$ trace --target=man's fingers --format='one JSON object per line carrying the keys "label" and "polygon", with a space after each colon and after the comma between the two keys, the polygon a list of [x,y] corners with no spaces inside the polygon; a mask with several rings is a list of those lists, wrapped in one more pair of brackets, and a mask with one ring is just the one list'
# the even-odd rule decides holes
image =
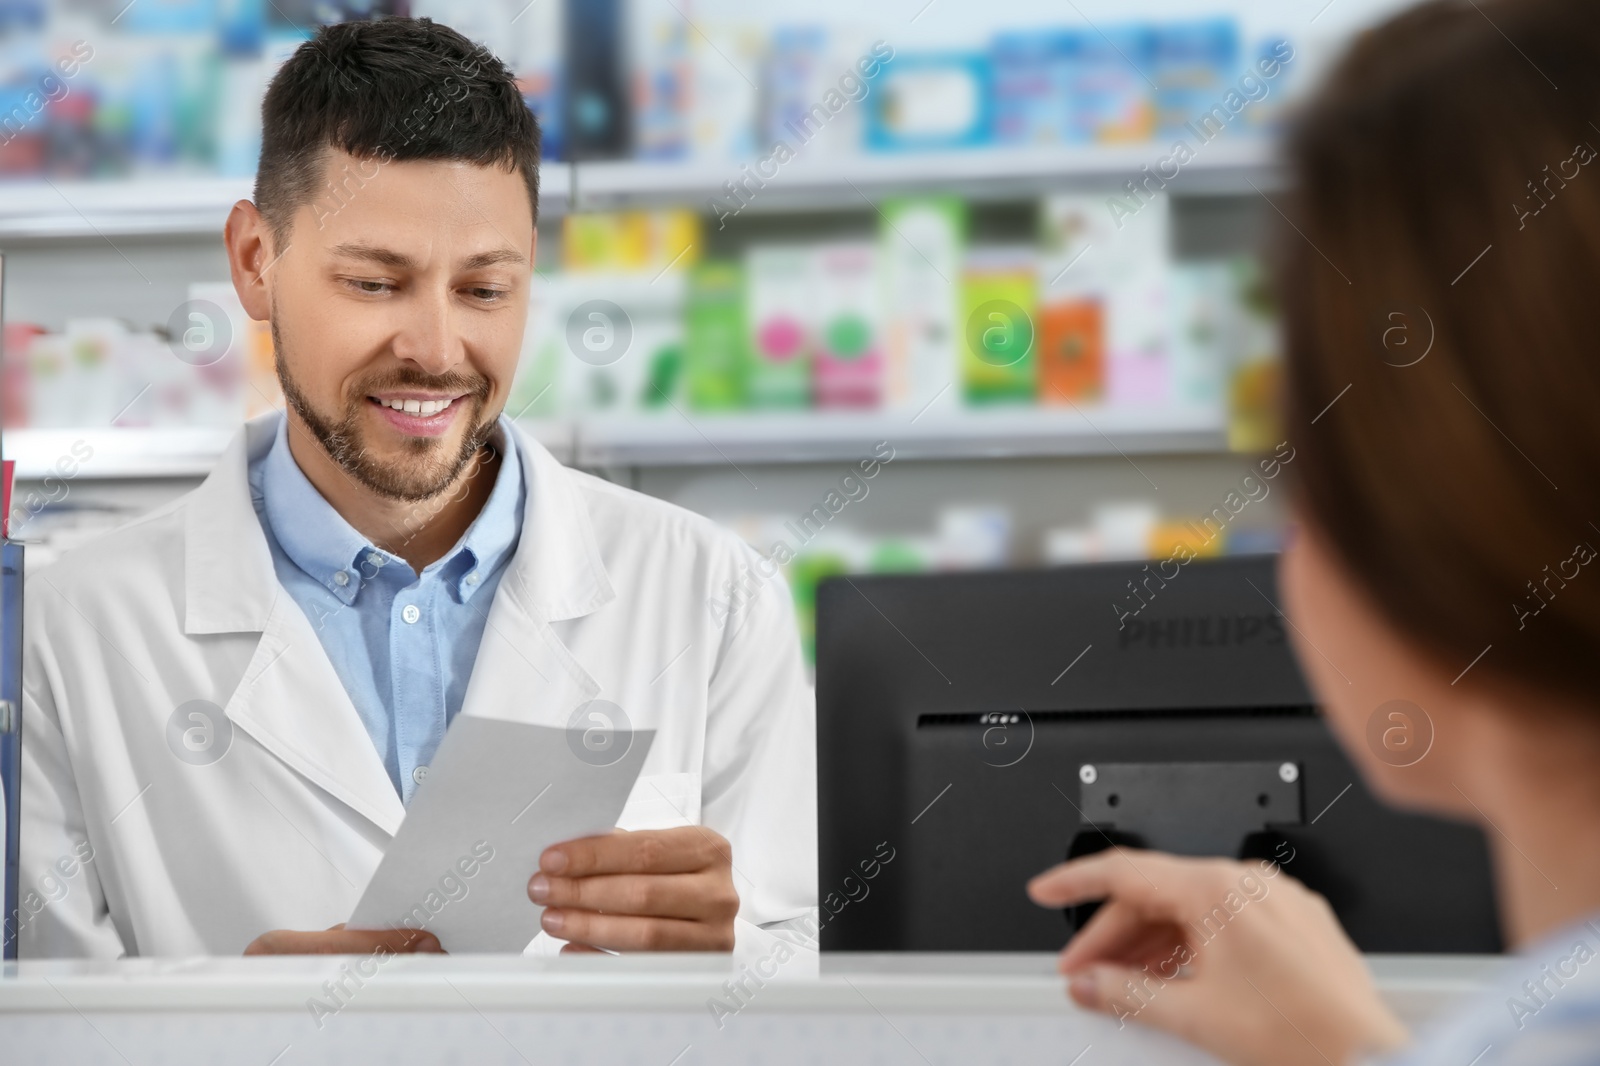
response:
{"label": "man's fingers", "polygon": [[395,953],[443,953],[442,947],[434,933],[406,928],[382,930],[345,929],[342,925],[323,931],[274,930],[260,936],[245,949],[245,955],[274,954],[367,954],[384,948]]}
{"label": "man's fingers", "polygon": [[738,912],[739,898],[729,878],[699,873],[658,875],[652,874],[597,875],[579,878],[553,877],[540,873],[531,878],[528,895],[535,903],[565,909],[578,909],[619,914],[678,918],[696,920],[719,920],[733,917]]}
{"label": "man's fingers", "polygon": [[607,835],[568,841],[548,848],[540,857],[540,869],[543,873],[571,878],[605,874],[659,874],[688,873],[731,862],[728,842],[713,831],[699,826],[672,829],[629,832],[619,830]]}
{"label": "man's fingers", "polygon": [[549,908],[544,912],[541,924],[545,931],[556,938],[617,952],[656,951],[706,951],[727,952],[733,949],[732,923],[711,924],[670,918],[651,918]]}

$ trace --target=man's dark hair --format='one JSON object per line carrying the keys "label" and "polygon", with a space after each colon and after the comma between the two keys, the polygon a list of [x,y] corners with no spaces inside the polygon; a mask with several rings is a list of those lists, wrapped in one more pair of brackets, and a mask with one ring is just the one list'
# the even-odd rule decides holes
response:
{"label": "man's dark hair", "polygon": [[338,199],[349,192],[327,189],[322,172],[328,149],[338,149],[363,160],[452,160],[522,172],[537,219],[540,132],[507,67],[492,54],[452,29],[424,18],[389,17],[327,26],[296,50],[270,83],[262,104],[263,134],[254,201],[281,246],[297,209],[329,191]]}

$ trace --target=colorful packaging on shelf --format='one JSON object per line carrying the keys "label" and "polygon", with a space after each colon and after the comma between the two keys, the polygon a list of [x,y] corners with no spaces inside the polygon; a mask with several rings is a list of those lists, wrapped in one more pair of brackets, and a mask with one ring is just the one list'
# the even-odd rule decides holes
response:
{"label": "colorful packaging on shelf", "polygon": [[966,249],[967,208],[957,197],[923,197],[886,201],[881,208],[884,223],[880,230],[879,253],[885,314],[886,401],[889,406],[921,413],[932,403],[952,408],[958,404],[959,390],[952,387],[961,374],[958,360],[960,283]]}
{"label": "colorful packaging on shelf", "polygon": [[4,361],[0,368],[0,421],[7,428],[21,428],[29,425],[31,406],[29,360],[32,346],[38,338],[44,335],[43,328],[31,323],[16,321],[4,323],[3,341],[0,346]]}
{"label": "colorful packaging on shelf", "polygon": [[1173,319],[1170,328],[1173,400],[1181,404],[1222,410],[1222,384],[1230,350],[1238,331],[1234,322],[1237,313],[1232,295],[1232,266],[1226,259],[1174,264],[1170,277]]}
{"label": "colorful packaging on shelf", "polygon": [[1065,32],[1031,31],[1008,33],[997,36],[990,47],[993,76],[993,130],[995,143],[1007,145],[1038,145],[1059,144],[1065,139],[1069,125],[1068,114],[1067,56],[1075,37]]}
{"label": "colorful packaging on shelf", "polygon": [[761,140],[764,145],[794,140],[791,125],[802,122],[827,88],[828,30],[820,25],[779,27],[772,35],[765,72],[765,101]]}
{"label": "colorful packaging on shelf", "polygon": [[938,514],[937,540],[938,564],[942,569],[957,570],[990,569],[1005,566],[1011,557],[1014,520],[1010,509],[1001,504],[944,506]]}
{"label": "colorful packaging on shelf", "polygon": [[1238,82],[1247,91],[1255,84],[1262,85],[1264,94],[1243,111],[1246,127],[1253,132],[1265,134],[1278,132],[1287,109],[1293,102],[1300,86],[1309,83],[1305,68],[1313,65],[1305,61],[1286,34],[1279,32],[1270,34],[1256,40],[1247,58],[1247,69]]}
{"label": "colorful packaging on shelf", "polygon": [[757,156],[756,136],[760,114],[759,92],[752,80],[759,72],[764,41],[760,33],[749,26],[700,20],[691,39],[694,88],[692,97],[691,153],[696,159],[739,163]]}
{"label": "colorful packaging on shelf", "polygon": [[677,160],[689,154],[693,96],[693,62],[690,24],[669,0],[635,0],[629,13],[631,53],[634,151],[637,158],[652,160]]}
{"label": "colorful packaging on shelf", "polygon": [[224,355],[204,365],[188,366],[174,356],[169,344],[164,354],[167,362],[174,362],[195,373],[195,384],[201,392],[191,408],[190,424],[230,426],[241,420],[282,406],[283,398],[276,370],[270,322],[252,320],[245,311],[230,281],[209,283],[191,283],[188,292],[189,301],[219,307],[226,317],[230,343]]}
{"label": "colorful packaging on shelf", "polygon": [[538,392],[527,392],[536,385],[553,385],[560,398],[555,407],[565,414],[630,414],[665,404],[666,396],[655,396],[651,374],[660,349],[681,344],[686,283],[682,271],[659,275],[571,273],[554,275],[540,286],[540,307],[530,315],[530,327],[544,336],[543,346],[556,350],[552,358],[536,348],[533,363],[524,370],[523,400],[511,412],[518,415],[522,405],[535,405],[534,414],[550,414],[552,409],[537,410]]}
{"label": "colorful packaging on shelf", "polygon": [[985,249],[968,253],[963,275],[960,343],[963,393],[967,403],[977,405],[999,402],[1029,402],[1037,396],[1036,324],[1037,257],[1033,248]]}
{"label": "colorful packaging on shelf", "polygon": [[1073,143],[1121,143],[1146,141],[1155,133],[1154,104],[1146,78],[1150,65],[1150,31],[1142,25],[1075,31],[1065,51],[1065,79],[1067,86],[1068,112],[1066,140]]}
{"label": "colorful packaging on shelf", "polygon": [[140,369],[133,361],[130,329],[124,321],[106,318],[68,319],[64,330],[67,348],[67,362],[62,382],[70,396],[66,410],[59,412],[57,425],[109,426],[121,407],[135,394],[136,389],[123,393],[125,385],[141,378]]}
{"label": "colorful packaging on shelf", "polygon": [[258,167],[262,133],[260,106],[269,78],[267,64],[260,57],[229,57],[221,67],[216,150],[216,168],[219,175],[240,177],[254,175]]}
{"label": "colorful packaging on shelf", "polygon": [[564,269],[573,272],[652,273],[686,269],[698,261],[700,216],[685,210],[570,213],[563,219],[562,250]]}
{"label": "colorful packaging on shelf", "polygon": [[1239,64],[1238,28],[1231,18],[1216,18],[1203,21],[1159,24],[1151,28],[1151,78],[1155,83],[1156,129],[1163,136],[1183,136],[1187,131],[1185,125],[1210,111],[1231,87]]}
{"label": "colorful packaging on shelf", "polygon": [[1058,196],[1046,201],[1041,212],[1038,312],[1039,328],[1040,402],[1045,405],[1070,405],[1101,400],[1105,389],[1106,306],[1109,292],[1095,261],[1086,261],[1097,243],[1105,247],[1115,233],[1103,205],[1093,196]]}
{"label": "colorful packaging on shelf", "polygon": [[744,275],[739,263],[708,259],[691,270],[685,308],[684,366],[689,404],[699,411],[734,411],[745,406],[745,385],[748,363],[744,317]]}
{"label": "colorful packaging on shelf", "polygon": [[1282,438],[1278,403],[1282,372],[1277,318],[1263,278],[1259,261],[1252,257],[1238,257],[1230,261],[1231,293],[1236,313],[1237,332],[1228,379],[1228,437],[1231,450],[1251,452],[1267,450]]}
{"label": "colorful packaging on shelf", "polygon": [[876,246],[868,241],[819,245],[815,252],[817,320],[814,384],[815,404],[819,407],[878,407],[883,401],[883,359],[880,325],[882,319]]}
{"label": "colorful packaging on shelf", "polygon": [[816,258],[809,247],[794,245],[758,245],[748,248],[745,255],[748,341],[751,358],[746,392],[751,407],[801,408],[811,405],[813,329],[817,308]]}
{"label": "colorful packaging on shelf", "polygon": [[1072,405],[1097,402],[1103,397],[1105,377],[1105,327],[1103,302],[1097,298],[1067,298],[1040,304],[1038,317],[1039,400],[1044,405]]}
{"label": "colorful packaging on shelf", "polygon": [[898,54],[879,76],[877,90],[869,99],[866,146],[875,151],[891,151],[972,147],[990,142],[992,135],[992,108],[989,57],[975,53]]}
{"label": "colorful packaging on shelf", "polygon": [[[1110,195],[1062,194],[1044,200],[1041,218],[1044,252],[1041,278],[1044,306],[1098,300],[1103,308],[1103,395],[1108,402],[1122,406],[1159,406],[1170,401],[1168,278],[1170,263],[1170,204],[1164,193],[1125,188]],[[1081,328],[1086,316],[1071,320]]]}

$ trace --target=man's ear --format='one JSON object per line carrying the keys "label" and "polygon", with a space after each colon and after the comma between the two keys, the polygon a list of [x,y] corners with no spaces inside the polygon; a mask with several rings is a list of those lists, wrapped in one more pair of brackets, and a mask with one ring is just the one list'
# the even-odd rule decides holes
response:
{"label": "man's ear", "polygon": [[232,282],[245,311],[252,320],[265,321],[269,318],[271,285],[270,274],[288,248],[276,249],[272,232],[255,205],[250,200],[240,200],[232,207],[224,229],[224,240],[229,260]]}

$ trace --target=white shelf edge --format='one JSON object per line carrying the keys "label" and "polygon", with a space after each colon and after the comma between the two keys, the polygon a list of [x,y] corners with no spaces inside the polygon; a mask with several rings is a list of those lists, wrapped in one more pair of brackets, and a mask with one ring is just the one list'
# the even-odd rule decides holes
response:
{"label": "white shelf edge", "polygon": [[1142,410],[1094,409],[1083,411],[1030,407],[999,407],[918,415],[915,411],[742,413],[693,417],[669,410],[652,417],[597,417],[575,420],[575,459],[580,466],[641,466],[710,465],[723,462],[784,463],[859,459],[870,455],[879,441],[888,441],[898,459],[964,459],[1086,456],[1125,453],[1226,451],[1226,426],[1217,412],[1195,409]]}
{"label": "white shelf edge", "polygon": [[[669,411],[655,417],[525,419],[522,424],[560,460],[584,467],[710,465],[726,462],[769,464],[861,459],[870,455],[878,441],[889,441],[897,458],[928,459],[1020,458],[1165,453],[1214,453],[1227,451],[1225,428],[1214,413],[1187,410],[1152,412],[1100,410],[1078,415],[1067,410],[1009,409],[916,418],[907,412],[734,414],[690,419]],[[194,428],[13,429],[3,435],[4,456],[15,460],[17,481],[37,481],[49,476],[91,479],[198,478],[209,472],[236,429]]]}
{"label": "white shelf edge", "polygon": [[[765,188],[748,183],[749,209],[757,211],[820,198],[858,204],[865,193],[932,187],[1014,189],[1073,183],[1101,183],[1134,175],[1147,165],[1153,170],[1171,149],[1167,142],[1157,141],[1133,144],[1020,148],[976,147],[962,150],[833,156],[799,154],[770,178],[757,173],[754,161],[688,162],[625,161],[584,163],[576,167],[574,193],[579,208],[621,202],[698,201],[725,194],[724,183],[747,181],[749,173],[765,179]],[[1174,195],[1252,191],[1248,179],[1271,182],[1275,149],[1268,139],[1257,136],[1241,136],[1200,146],[1193,161],[1166,184]]]}
{"label": "white shelf edge", "polygon": [[[84,237],[155,236],[219,233],[234,202],[252,196],[254,178],[152,176],[112,181],[21,180],[0,183],[0,239],[38,239]],[[568,208],[571,185],[570,166],[554,162],[540,167],[540,215],[559,218]]]}
{"label": "white shelf edge", "polygon": [[[940,188],[989,196],[1064,185],[1103,183],[1155,167],[1169,147],[1157,141],[1125,145],[1067,146],[1048,148],[976,148],[954,151],[832,157],[801,153],[751,196],[750,210],[767,211],[803,204],[859,206],[865,194]],[[112,181],[19,180],[0,183],[0,239],[31,239],[171,235],[219,233],[231,204],[252,194],[253,178],[154,176]],[[620,161],[575,164],[547,163],[541,167],[540,217],[557,218],[576,208],[688,202],[696,206],[722,193],[724,182],[743,180],[745,162],[691,163]],[[1251,134],[1200,146],[1193,161],[1168,183],[1168,191],[1180,195],[1251,192],[1251,182],[1273,184],[1273,149],[1268,138]]]}

